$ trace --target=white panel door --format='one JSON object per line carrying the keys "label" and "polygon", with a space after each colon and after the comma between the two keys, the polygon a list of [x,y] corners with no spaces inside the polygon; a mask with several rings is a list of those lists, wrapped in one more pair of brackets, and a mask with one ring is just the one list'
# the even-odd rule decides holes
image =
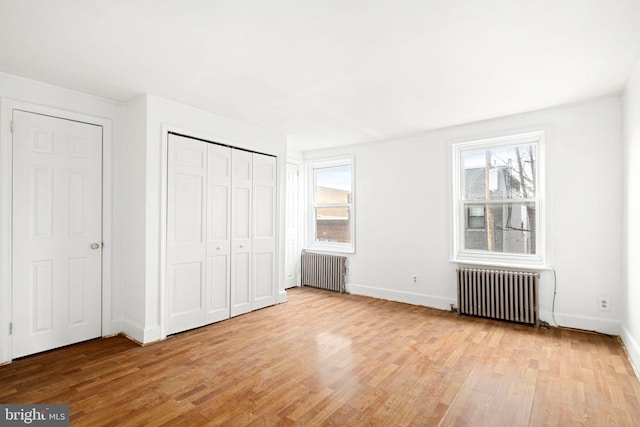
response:
{"label": "white panel door", "polygon": [[286,211],[285,218],[286,227],[285,234],[285,288],[290,288],[298,285],[298,268],[300,257],[298,241],[299,209],[299,165],[287,162],[286,179],[286,196],[285,207]]}
{"label": "white panel door", "polygon": [[231,316],[243,314],[251,311],[251,268],[252,206],[252,153],[239,150],[232,150],[232,201],[231,228],[232,232],[231,249]]}
{"label": "white panel door", "polygon": [[16,358],[101,336],[102,202],[102,127],[16,110],[13,114],[13,189],[12,290],[13,324],[12,357]]}
{"label": "white panel door", "polygon": [[201,326],[205,324],[205,299],[206,255],[207,247],[206,240],[207,218],[206,214],[207,204],[206,200],[207,158],[207,143],[193,139],[170,134],[168,141],[168,193],[167,232],[167,308],[166,331],[170,334]]}
{"label": "white panel door", "polygon": [[252,310],[258,309],[275,304],[276,296],[276,195],[277,168],[276,157],[253,153],[253,207],[252,211],[253,225],[252,257],[253,261],[252,298]]}
{"label": "white panel door", "polygon": [[208,143],[208,165],[207,220],[207,262],[205,294],[206,298],[206,323],[211,323],[230,318],[231,236],[230,218],[231,214],[231,148]]}

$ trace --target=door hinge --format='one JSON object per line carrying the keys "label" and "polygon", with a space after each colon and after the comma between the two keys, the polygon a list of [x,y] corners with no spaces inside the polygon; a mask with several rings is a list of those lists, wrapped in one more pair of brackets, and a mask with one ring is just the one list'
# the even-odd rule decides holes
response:
{"label": "door hinge", "polygon": [[12,335],[13,331],[13,324],[11,321],[9,324],[9,335]]}
{"label": "door hinge", "polygon": [[14,122],[12,119],[10,122],[10,132],[13,133],[14,131]]}

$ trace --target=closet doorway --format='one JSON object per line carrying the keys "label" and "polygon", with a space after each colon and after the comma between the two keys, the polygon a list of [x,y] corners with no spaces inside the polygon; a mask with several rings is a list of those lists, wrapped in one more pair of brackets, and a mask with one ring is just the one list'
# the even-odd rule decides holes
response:
{"label": "closet doorway", "polygon": [[277,162],[275,156],[252,152],[169,132],[168,139],[167,187],[166,300],[166,334],[172,334],[212,323],[275,304],[277,288],[276,249],[276,227]]}

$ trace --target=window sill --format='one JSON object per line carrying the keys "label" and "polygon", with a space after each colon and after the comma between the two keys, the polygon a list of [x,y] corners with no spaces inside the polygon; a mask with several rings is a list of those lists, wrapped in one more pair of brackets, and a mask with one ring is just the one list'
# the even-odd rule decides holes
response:
{"label": "window sill", "polygon": [[352,247],[344,247],[328,245],[323,245],[317,244],[319,245],[312,245],[304,247],[303,250],[307,251],[327,253],[353,254],[355,253],[355,249]]}
{"label": "window sill", "polygon": [[449,261],[456,264],[465,265],[505,268],[513,268],[540,271],[549,271],[553,269],[553,267],[537,263],[515,262],[511,262],[504,260],[481,260],[465,258],[451,258]]}

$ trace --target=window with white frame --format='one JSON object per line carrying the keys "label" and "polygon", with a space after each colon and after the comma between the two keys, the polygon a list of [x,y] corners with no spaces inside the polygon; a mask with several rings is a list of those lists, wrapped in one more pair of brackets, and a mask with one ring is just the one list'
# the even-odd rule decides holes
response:
{"label": "window with white frame", "polygon": [[353,252],[355,247],[354,230],[353,177],[353,158],[349,157],[334,160],[318,161],[309,164],[309,178],[310,188],[309,192],[310,200],[310,239],[309,246],[315,249],[344,252]]}
{"label": "window with white frame", "polygon": [[453,148],[454,186],[454,260],[460,262],[532,266],[544,264],[544,218],[542,204],[544,173],[542,166],[544,132],[534,132],[525,134],[454,144]]}

